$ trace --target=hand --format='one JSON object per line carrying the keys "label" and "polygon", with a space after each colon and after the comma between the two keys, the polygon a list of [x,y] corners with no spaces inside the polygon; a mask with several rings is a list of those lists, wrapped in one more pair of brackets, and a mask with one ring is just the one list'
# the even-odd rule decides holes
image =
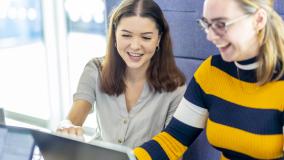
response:
{"label": "hand", "polygon": [[63,120],[59,125],[56,131],[57,134],[67,137],[75,139],[82,140],[84,141],[83,132],[84,134],[83,128],[80,126],[73,125],[71,121],[69,120]]}

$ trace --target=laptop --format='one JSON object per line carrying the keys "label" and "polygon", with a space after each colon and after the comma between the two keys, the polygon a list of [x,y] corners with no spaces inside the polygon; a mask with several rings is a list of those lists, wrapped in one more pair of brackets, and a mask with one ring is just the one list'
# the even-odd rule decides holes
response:
{"label": "laptop", "polygon": [[131,149],[127,147],[115,144],[107,143],[108,142],[98,141],[92,142],[92,144],[86,143],[80,140],[69,138],[67,138],[57,134],[49,133],[33,130],[32,134],[34,138],[36,144],[39,148],[40,151],[45,160],[136,160],[136,159]]}
{"label": "laptop", "polygon": [[136,159],[131,149],[127,147],[119,145],[101,141],[94,141],[92,144],[86,143],[80,140],[69,138],[67,138],[57,134],[44,132],[28,128],[19,127],[4,125],[0,124],[0,160],[31,160],[33,155],[35,146],[39,148],[40,152],[45,160],[136,160]]}
{"label": "laptop", "polygon": [[17,127],[8,126],[1,124],[0,125],[0,160],[31,160],[33,155],[34,147],[35,146],[34,139],[29,129]]}

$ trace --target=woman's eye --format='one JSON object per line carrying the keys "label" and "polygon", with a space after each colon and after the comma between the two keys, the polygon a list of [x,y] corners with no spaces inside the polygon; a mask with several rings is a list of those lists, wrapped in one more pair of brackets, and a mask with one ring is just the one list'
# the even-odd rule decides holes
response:
{"label": "woman's eye", "polygon": [[131,37],[131,35],[127,35],[126,34],[122,35],[122,37]]}
{"label": "woman's eye", "polygon": [[147,40],[151,40],[151,37],[143,37],[143,39]]}
{"label": "woman's eye", "polygon": [[224,22],[218,22],[214,23],[215,26],[213,27],[220,29],[224,29],[226,25],[226,23]]}

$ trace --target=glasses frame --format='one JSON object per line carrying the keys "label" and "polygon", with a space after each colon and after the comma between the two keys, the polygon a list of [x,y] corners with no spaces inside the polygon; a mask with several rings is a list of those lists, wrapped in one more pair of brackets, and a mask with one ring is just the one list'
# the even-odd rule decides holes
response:
{"label": "glasses frame", "polygon": [[[225,22],[226,21],[217,20],[210,23],[205,17],[203,17],[199,19],[197,19],[197,22],[200,26],[203,31],[205,31],[206,34],[208,34],[210,28],[211,28],[213,32],[217,35],[221,37],[225,35],[227,32],[228,27],[250,16],[250,14],[247,14],[240,16],[236,18],[229,20]],[[218,24],[222,24],[223,27],[222,28],[217,25]]]}

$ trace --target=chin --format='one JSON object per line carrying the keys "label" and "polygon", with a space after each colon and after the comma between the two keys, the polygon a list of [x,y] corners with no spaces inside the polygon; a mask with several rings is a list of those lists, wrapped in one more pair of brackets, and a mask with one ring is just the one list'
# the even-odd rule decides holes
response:
{"label": "chin", "polygon": [[224,59],[224,58],[222,59],[226,62],[234,62],[234,60],[228,59]]}
{"label": "chin", "polygon": [[141,67],[141,65],[139,64],[127,64],[127,66],[126,67],[130,69],[136,69]]}
{"label": "chin", "polygon": [[224,61],[229,62],[233,62],[237,60],[237,59],[234,53],[222,53],[221,51],[221,56]]}

